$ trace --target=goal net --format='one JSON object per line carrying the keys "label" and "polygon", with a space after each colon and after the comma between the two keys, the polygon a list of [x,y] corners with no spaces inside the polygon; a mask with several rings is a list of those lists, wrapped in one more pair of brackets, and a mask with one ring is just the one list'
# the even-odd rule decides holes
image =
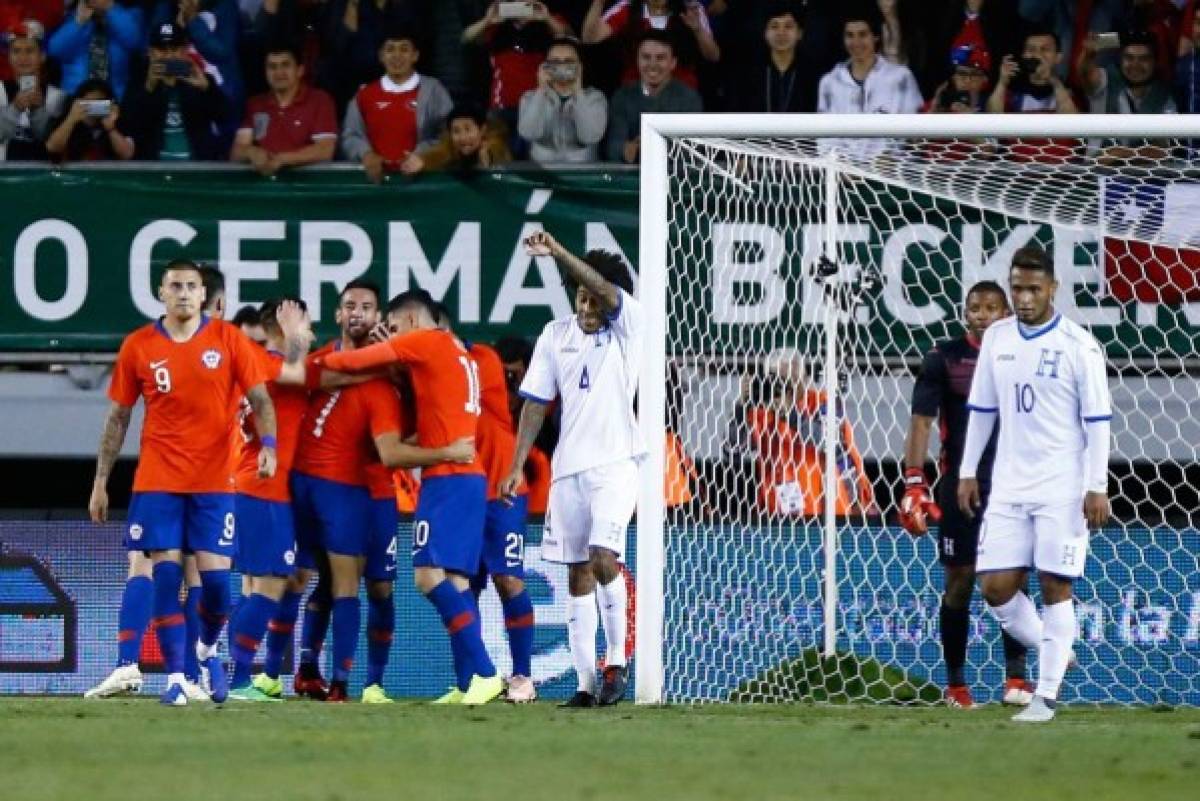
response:
{"label": "goal net", "polygon": [[[656,313],[642,372],[640,420],[653,447],[638,510],[636,693],[641,702],[715,701],[937,703],[946,678],[937,629],[942,576],[934,536],[911,538],[896,522],[911,392],[923,355],[936,343],[963,335],[964,294],[973,283],[990,278],[1005,287],[1013,252],[1035,242],[1052,254],[1060,286],[1055,307],[1092,331],[1107,351],[1115,412],[1109,486],[1115,519],[1092,537],[1087,573],[1077,584],[1079,668],[1067,674],[1064,702],[1200,704],[1200,535],[1195,526],[1200,449],[1200,127],[1183,118],[932,115],[921,117],[702,117],[654,116],[644,121],[640,292]],[[975,594],[966,675],[977,700],[998,700],[1005,675],[1000,630]],[[926,474],[936,476],[936,431]]]}

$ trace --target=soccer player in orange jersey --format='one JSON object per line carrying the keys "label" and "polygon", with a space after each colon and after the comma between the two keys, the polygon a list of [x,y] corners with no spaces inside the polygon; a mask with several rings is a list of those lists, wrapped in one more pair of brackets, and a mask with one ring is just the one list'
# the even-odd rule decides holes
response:
{"label": "soccer player in orange jersey", "polygon": [[[252,407],[245,401],[240,414],[242,438],[236,481],[235,511],[238,530],[237,566],[249,585],[229,624],[229,647],[235,666],[228,697],[235,700],[267,702],[276,700],[251,684],[251,672],[256,653],[295,566],[295,533],[288,480],[297,445],[300,427],[308,405],[308,393],[303,385],[304,375],[287,374],[285,356],[289,347],[300,353],[306,351],[313,335],[306,313],[301,326],[286,333],[277,318],[283,298],[265,302],[258,315],[266,338],[266,347],[257,353],[263,371],[268,377],[267,387],[277,414],[277,462],[275,475],[265,478],[258,476],[257,463],[263,442],[256,432]],[[303,310],[304,302],[293,300]]]}
{"label": "soccer player in orange jersey", "polygon": [[[399,396],[388,380],[377,378],[354,385],[313,392],[304,418],[291,479],[298,548],[297,565],[310,570],[315,564],[314,553],[324,552],[329,563],[333,638],[333,674],[326,701],[347,701],[347,684],[362,624],[358,589],[368,563],[383,561],[387,556],[372,558],[372,545],[390,545],[371,536],[371,510],[366,466],[377,461],[388,467],[433,467],[459,460],[474,461],[473,431],[431,448],[409,446],[400,440],[404,425]],[[372,327],[378,322],[379,289],[368,281],[354,280],[342,289],[337,316],[343,336],[317,353],[351,352],[366,342]],[[303,656],[298,688],[305,689],[303,681],[312,681],[316,658],[315,636]],[[387,702],[382,686],[375,684],[364,689],[364,699]],[[309,684],[310,695],[320,692]],[[320,372],[314,359],[314,373]]]}
{"label": "soccer player in orange jersey", "polygon": [[[485,472],[477,459],[469,464],[440,464],[423,471],[422,484],[415,517],[413,548],[414,579],[418,588],[437,609],[450,636],[456,676],[456,686],[438,701],[444,703],[483,704],[499,696],[504,686],[484,646],[470,579],[479,568],[487,492]],[[354,351],[331,353],[320,358],[327,368],[344,372],[369,372],[397,363],[407,365],[412,379],[417,411],[417,443],[426,448],[442,447],[461,437],[474,437],[480,413],[479,368],[462,342],[450,333],[437,329],[435,303],[425,290],[410,290],[395,297],[388,306],[388,326],[395,334],[390,340]]]}
{"label": "soccer player in orange jersey", "polygon": [[235,328],[200,312],[205,296],[199,269],[190,261],[176,260],[166,266],[158,292],[167,314],[127,336],[118,355],[109,392],[112,403],[102,437],[89,509],[93,521],[105,521],[108,510],[107,480],[126,433],[134,404],[140,396],[146,407],[139,461],[129,515],[126,544],[129,549],[148,552],[154,566],[154,607],[158,637],[169,678],[161,702],[178,706],[188,703],[184,687],[184,621],[179,596],[184,548],[195,553],[202,583],[201,668],[208,672],[213,700],[223,702],[228,686],[215,646],[229,610],[229,570],[234,547],[234,458],[229,446],[229,411],[233,399],[244,395],[252,405],[263,445],[258,458],[258,472],[265,478],[275,473],[275,413],[253,345]]}
{"label": "soccer player in orange jersey", "polygon": [[[129,551],[127,555],[129,566],[118,614],[118,655],[116,667],[105,679],[85,693],[85,698],[103,698],[139,692],[143,683],[139,663],[143,636],[150,622],[153,602],[153,566],[149,558],[139,551]],[[200,631],[199,605],[202,593],[201,582],[194,555],[185,551],[184,572],[187,589],[184,611],[186,629],[185,650],[185,691],[189,700],[208,700],[208,693],[199,685],[200,672],[196,649]],[[205,295],[202,311],[210,317],[221,320],[225,317],[225,284],[223,276],[216,268],[205,265],[199,268]],[[237,434],[234,417],[231,413],[231,432]]]}
{"label": "soccer player in orange jersey", "polygon": [[[505,369],[498,353],[488,345],[468,341],[467,348],[479,367],[481,409],[476,440],[477,449],[487,476],[487,499],[481,564],[471,583],[477,601],[486,586],[489,575],[501,600],[512,662],[512,674],[507,683],[505,699],[514,703],[530,703],[537,698],[531,667],[534,626],[534,610],[524,583],[524,549],[528,512],[528,492],[522,481],[512,498],[500,498],[499,485],[506,478],[516,450],[516,438],[509,408]],[[443,304],[437,303],[438,326],[452,332],[450,314]]]}

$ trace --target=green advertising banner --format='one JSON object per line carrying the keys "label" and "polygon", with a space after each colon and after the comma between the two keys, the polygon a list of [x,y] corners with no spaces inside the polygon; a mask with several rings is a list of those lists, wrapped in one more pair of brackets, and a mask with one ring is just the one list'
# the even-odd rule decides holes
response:
{"label": "green advertising banner", "polygon": [[230,310],[283,293],[297,293],[308,302],[321,336],[333,335],[337,288],[356,276],[372,279],[390,296],[414,285],[425,286],[457,315],[463,335],[490,341],[507,333],[536,334],[550,318],[569,314],[572,306],[552,260],[528,258],[519,242],[539,226],[551,231],[570,249],[606,248],[636,259],[637,174],[628,172],[495,172],[460,178],[440,174],[393,180],[379,187],[367,183],[358,169],[307,170],[271,180],[237,169],[169,171],[130,169],[114,170],[2,170],[0,178],[0,350],[115,351],[125,333],[162,313],[155,291],[160,268],[171,258],[182,255],[219,266],[226,275]]}
{"label": "green advertising banner", "polygon": [[[350,167],[305,170],[269,180],[237,168],[169,170],[132,168],[0,171],[0,351],[115,351],[124,334],[160,313],[154,286],[161,265],[179,254],[218,265],[226,274],[230,309],[286,292],[299,294],[310,306],[322,337],[332,336],[337,287],[360,275],[376,281],[389,296],[417,284],[447,302],[465,336],[490,341],[507,334],[535,335],[548,319],[570,313],[570,301],[552,260],[529,258],[519,243],[532,231],[544,226],[576,252],[596,247],[619,251],[637,268],[638,173],[624,170],[502,171],[471,176],[427,175],[372,186]],[[1200,305],[1123,304],[1107,294],[1099,233],[1055,228],[941,201],[879,182],[860,179],[844,183],[839,215],[838,264],[847,277],[867,267],[886,279],[842,325],[845,352],[912,359],[941,337],[959,331],[963,286],[985,277],[1003,281],[1013,251],[1034,240],[1052,250],[1060,282],[1059,308],[1094,331],[1113,357],[1190,357],[1200,351]],[[695,174],[676,181],[672,194],[669,321],[672,350],[693,353],[761,352],[777,343],[813,347],[821,320],[820,290],[813,276],[825,229],[821,181],[801,172],[755,196],[695,184]]]}

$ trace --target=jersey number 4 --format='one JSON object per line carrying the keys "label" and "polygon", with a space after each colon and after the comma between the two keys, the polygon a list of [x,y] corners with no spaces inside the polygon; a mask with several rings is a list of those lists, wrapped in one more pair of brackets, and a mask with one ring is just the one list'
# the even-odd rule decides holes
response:
{"label": "jersey number 4", "polygon": [[474,415],[481,415],[480,393],[481,395],[478,367],[477,363],[465,356],[459,356],[459,361],[466,374],[468,385],[468,398],[464,406],[464,411]]}

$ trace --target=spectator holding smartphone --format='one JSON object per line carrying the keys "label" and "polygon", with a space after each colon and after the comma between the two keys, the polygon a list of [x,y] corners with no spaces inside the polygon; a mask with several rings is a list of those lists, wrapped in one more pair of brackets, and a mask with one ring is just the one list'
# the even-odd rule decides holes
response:
{"label": "spectator holding smartphone", "polygon": [[987,111],[994,113],[1014,112],[1021,113],[1079,113],[1082,105],[1055,72],[1063,59],[1057,34],[1047,30],[1036,30],[1026,35],[1020,60],[1012,55],[1006,55],[1002,61],[996,86],[987,103]]}
{"label": "spectator holding smartphone", "polygon": [[173,22],[163,22],[151,34],[145,79],[130,85],[126,99],[127,114],[123,126],[134,140],[136,157],[140,160],[218,160],[224,148],[215,131],[225,124],[231,112],[229,100],[188,52],[189,37],[186,29]]}
{"label": "spectator holding smartphone", "polygon": [[46,141],[46,149],[53,159],[61,163],[79,161],[128,160],[134,156],[134,143],[118,126],[120,110],[111,87],[105,82],[98,79],[89,79],[80,84],[65,117]]}
{"label": "spectator holding smartphone", "polygon": [[52,129],[54,120],[61,115],[66,102],[66,96],[60,89],[46,84],[42,78],[45,59],[41,44],[43,28],[37,20],[26,20],[9,33],[8,60],[13,77],[0,83],[0,161],[45,161],[48,157],[44,144]]}
{"label": "spectator holding smartphone", "polygon": [[[1077,64],[1077,70],[1083,90],[1089,97],[1091,113],[1130,114],[1176,113],[1177,109],[1168,84],[1156,77],[1157,41],[1148,31],[1129,31],[1118,36],[1114,34],[1090,34],[1084,41]],[[1118,66],[1103,68],[1096,63],[1098,55],[1102,50],[1111,48],[1114,43],[1119,49]]]}
{"label": "spectator holding smartphone", "polygon": [[79,86],[89,79],[97,79],[109,85],[115,93],[114,100],[123,97],[132,57],[141,51],[143,44],[142,15],[140,10],[115,4],[113,0],[77,0],[74,13],[49,37],[47,48],[48,55],[62,65],[62,87],[65,92],[77,93]]}
{"label": "spectator holding smartphone", "polygon": [[571,30],[563,16],[552,13],[544,2],[501,2],[493,0],[482,17],[464,29],[461,40],[465,44],[474,44],[486,49],[491,70],[491,82],[489,96],[489,114],[500,117],[511,133],[518,127],[518,110],[523,94],[539,87],[539,69],[555,39],[571,35]]}
{"label": "spectator holding smartphone", "polygon": [[583,87],[583,73],[579,47],[573,39],[560,39],[553,44],[538,70],[538,87],[524,93],[520,101],[519,133],[530,145],[530,159],[542,163],[566,162],[585,163],[598,161],[600,143],[604,137],[608,116],[607,100],[598,89]]}

